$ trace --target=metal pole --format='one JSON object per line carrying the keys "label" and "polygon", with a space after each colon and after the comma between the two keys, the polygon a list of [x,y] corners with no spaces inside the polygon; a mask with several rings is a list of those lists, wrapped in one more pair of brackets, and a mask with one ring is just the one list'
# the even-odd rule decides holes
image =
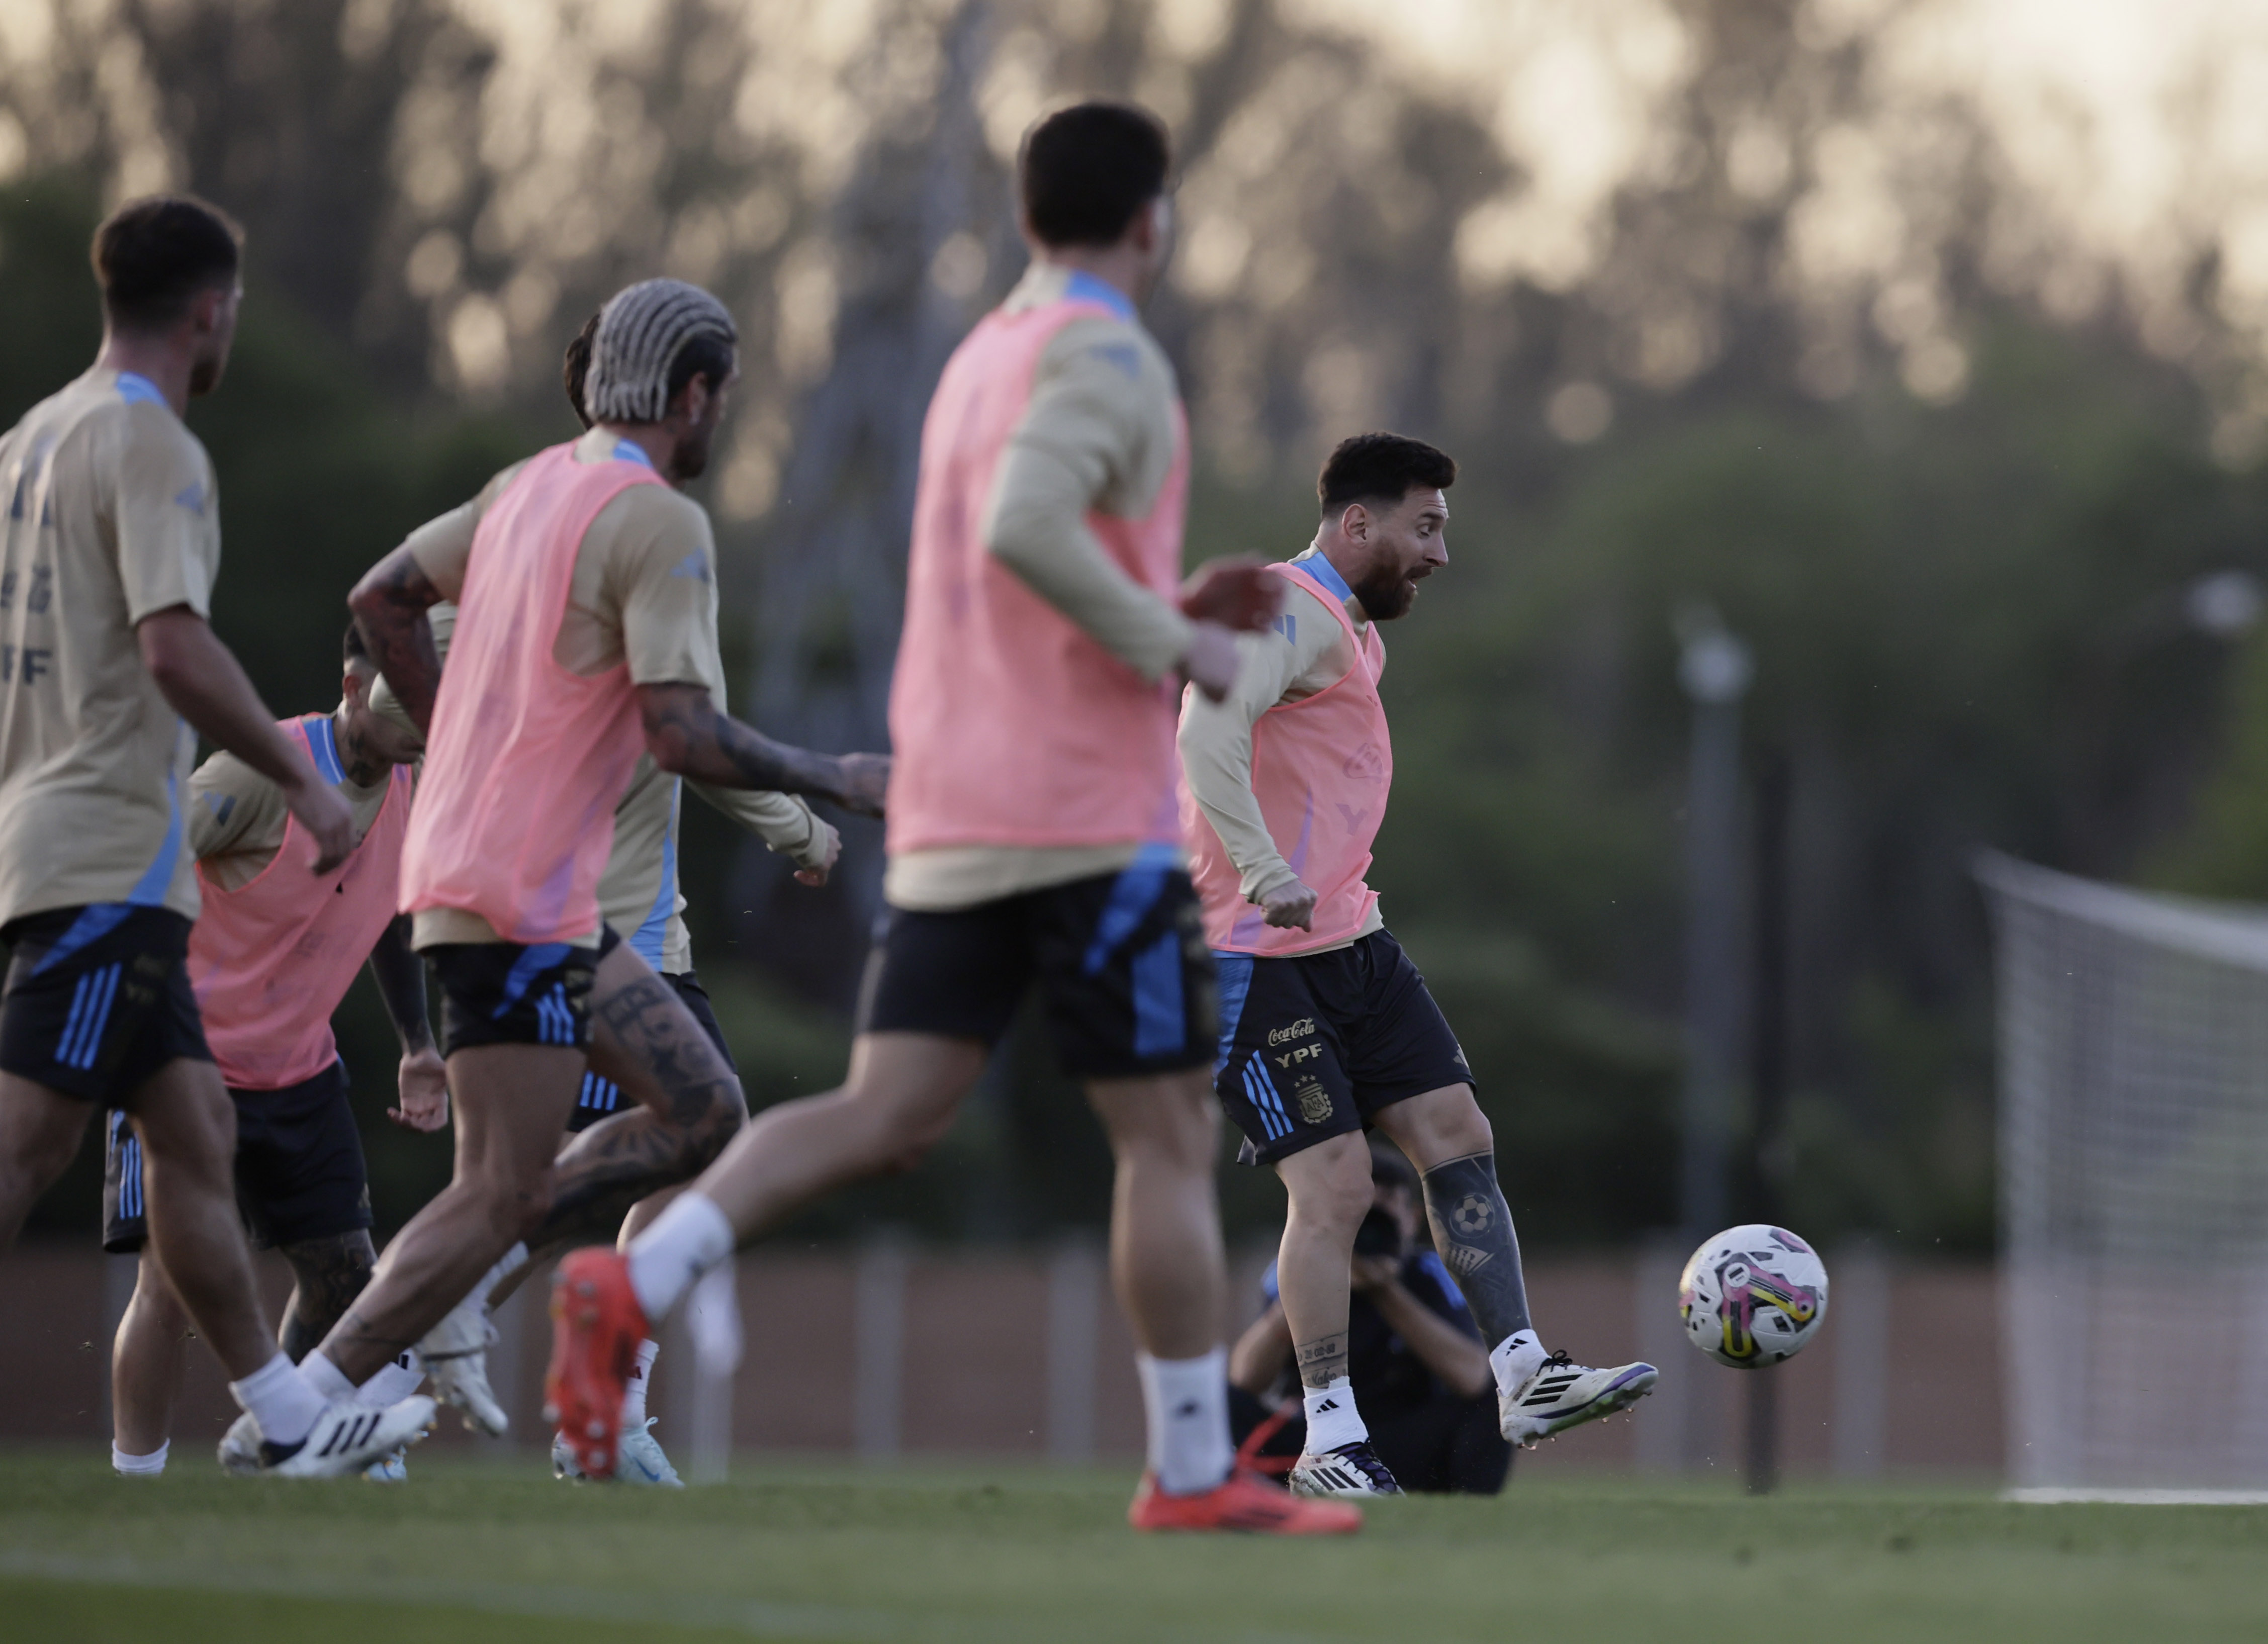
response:
{"label": "metal pole", "polygon": [[1685,621],[1680,679],[1694,706],[1687,818],[1686,1070],[1682,1106],[1683,1154],[1680,1213],[1689,1243],[1696,1244],[1725,1226],[1732,1094],[1739,1062],[1741,1029],[1742,888],[1740,820],[1740,706],[1753,670],[1748,648],[1709,614]]}
{"label": "metal pole", "polygon": [[[1776,1224],[1782,1217],[1783,1145],[1788,1092],[1787,1037],[1789,968],[1789,844],[1793,775],[1785,752],[1775,748],[1761,762],[1756,797],[1755,857],[1753,872],[1754,946],[1753,1043],[1751,1054],[1752,1133],[1745,1196],[1753,1219]],[[1750,1495],[1768,1494],[1777,1486],[1778,1473],[1776,1368],[1749,1372],[1745,1488]]]}
{"label": "metal pole", "polygon": [[[1689,1250],[1726,1225],[1732,1099],[1741,1048],[1742,842],[1740,836],[1740,704],[1753,672],[1749,651],[1708,610],[1682,614],[1680,682],[1695,705],[1687,812],[1686,1067],[1682,1102],[1681,1218]],[[1719,1449],[1716,1399],[1689,1396],[1683,1402],[1680,1450],[1687,1469],[1707,1467]]]}

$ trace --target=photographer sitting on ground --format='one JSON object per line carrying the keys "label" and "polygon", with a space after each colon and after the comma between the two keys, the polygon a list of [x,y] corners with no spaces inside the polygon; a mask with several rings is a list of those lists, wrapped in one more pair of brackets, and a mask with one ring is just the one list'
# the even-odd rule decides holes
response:
{"label": "photographer sitting on ground", "polygon": [[[1370,1141],[1375,1199],[1356,1237],[1351,1272],[1348,1367],[1377,1453],[1406,1491],[1491,1494],[1500,1493],[1511,1466],[1511,1448],[1498,1432],[1494,1376],[1478,1330],[1457,1286],[1434,1251],[1418,1237],[1423,1222],[1416,1174],[1398,1150],[1375,1136]],[[1304,1421],[1291,1338],[1271,1264],[1262,1282],[1266,1308],[1230,1353],[1231,1421],[1240,1446],[1269,1424],[1276,1428],[1252,1449],[1260,1456],[1297,1457],[1304,1441]]]}

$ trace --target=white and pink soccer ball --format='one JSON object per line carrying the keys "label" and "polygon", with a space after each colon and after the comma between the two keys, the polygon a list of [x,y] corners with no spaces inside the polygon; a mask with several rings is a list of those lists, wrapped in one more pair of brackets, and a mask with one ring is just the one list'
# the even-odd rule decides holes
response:
{"label": "white and pink soccer ball", "polygon": [[1830,1284],[1822,1262],[1806,1242],[1786,1230],[1762,1223],[1730,1228],[1705,1242],[1685,1265],[1679,1282],[1679,1311],[1687,1336],[1696,1348],[1725,1365],[1741,1368],[1763,1368],[1794,1356],[1817,1333],[1826,1315]]}

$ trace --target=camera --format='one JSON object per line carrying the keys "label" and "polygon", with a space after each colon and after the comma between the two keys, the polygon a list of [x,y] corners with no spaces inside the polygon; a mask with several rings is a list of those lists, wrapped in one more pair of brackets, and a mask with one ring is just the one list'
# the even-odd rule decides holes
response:
{"label": "camera", "polygon": [[1358,1257],[1385,1257],[1399,1259],[1403,1254],[1403,1242],[1401,1227],[1395,1219],[1382,1207],[1373,1205],[1359,1225],[1353,1243],[1353,1254]]}

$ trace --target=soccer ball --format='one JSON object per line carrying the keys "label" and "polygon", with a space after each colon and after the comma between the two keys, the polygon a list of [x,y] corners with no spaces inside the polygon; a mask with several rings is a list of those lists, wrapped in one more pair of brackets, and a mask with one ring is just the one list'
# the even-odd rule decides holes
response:
{"label": "soccer ball", "polygon": [[1705,1242],[1688,1262],[1679,1279],[1679,1312],[1687,1336],[1696,1348],[1727,1366],[1742,1368],[1764,1368],[1795,1355],[1817,1332],[1827,1312],[1829,1281],[1823,1264],[1805,1241],[1783,1229],[1761,1223],[1734,1227]]}

